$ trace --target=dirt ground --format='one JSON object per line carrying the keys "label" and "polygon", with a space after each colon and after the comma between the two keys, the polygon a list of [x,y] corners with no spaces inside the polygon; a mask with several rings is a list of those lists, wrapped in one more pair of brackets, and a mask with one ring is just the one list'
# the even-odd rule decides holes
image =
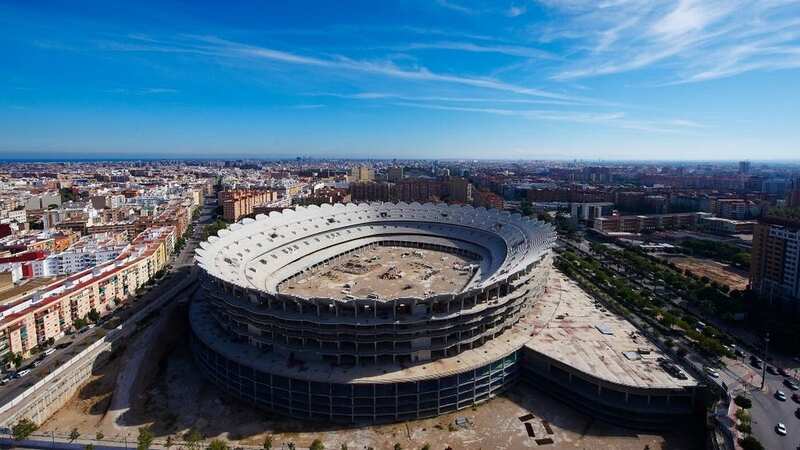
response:
{"label": "dirt ground", "polygon": [[[179,343],[159,364],[155,381],[141,391],[132,393],[133,404],[128,412],[111,422],[107,410],[115,380],[126,359],[124,354],[115,358],[66,406],[41,427],[42,432],[68,433],[75,426],[83,436],[93,436],[100,430],[107,439],[133,441],[136,436],[138,427],[151,424],[159,442],[171,435],[175,439],[193,426],[208,439],[220,437],[230,440],[233,446],[261,446],[266,436],[271,435],[277,449],[281,443],[294,442],[299,447],[306,447],[315,439],[320,438],[329,449],[339,449],[342,443],[353,449],[363,449],[366,445],[378,449],[391,449],[397,442],[405,449],[418,449],[428,442],[434,450],[444,449],[449,445],[453,450],[472,449],[510,450],[541,447],[547,449],[601,449],[640,450],[648,446],[651,450],[700,448],[687,430],[678,430],[664,434],[645,434],[595,421],[562,404],[543,393],[523,384],[481,406],[436,418],[383,426],[343,428],[328,424],[303,423],[273,416],[225,396],[198,375],[185,341]],[[535,417],[527,421],[532,425],[536,438],[528,437],[524,423],[518,418],[530,413]],[[554,443],[538,445],[535,439],[550,438]],[[549,423],[552,434],[547,433],[545,422]]]}
{"label": "dirt ground", "polygon": [[335,265],[309,272],[306,276],[296,278],[280,286],[281,291],[309,297],[322,297],[345,298],[350,295],[362,298],[375,293],[381,298],[408,297],[418,297],[450,292],[459,292],[471,278],[472,272],[467,266],[480,263],[454,254],[430,250],[420,250],[403,247],[380,246],[352,254]]}
{"label": "dirt ground", "polygon": [[728,286],[733,290],[741,290],[745,289],[748,283],[748,277],[746,273],[734,268],[727,264],[708,259],[691,257],[672,257],[668,259],[682,270],[688,269],[692,272],[700,276],[707,276],[709,279]]}

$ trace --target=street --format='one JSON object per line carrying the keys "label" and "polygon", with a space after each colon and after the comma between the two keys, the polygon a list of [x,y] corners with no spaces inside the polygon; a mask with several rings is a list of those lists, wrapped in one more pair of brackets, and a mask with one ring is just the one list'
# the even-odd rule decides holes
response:
{"label": "street", "polygon": [[[168,268],[165,275],[152,286],[146,287],[140,295],[131,297],[119,307],[102,319],[101,324],[85,331],[64,336],[54,343],[55,352],[45,358],[38,367],[32,367],[30,373],[18,379],[12,379],[0,388],[0,404],[5,404],[19,395],[51,372],[65,361],[75,356],[81,351],[103,337],[108,332],[118,323],[124,322],[154,300],[163,292],[169,291],[173,287],[182,281],[184,277],[178,275],[187,271],[193,264],[194,251],[202,235],[202,227],[213,219],[216,206],[216,200],[205,202],[197,220],[193,221],[194,229],[192,235],[187,238],[185,247],[178,253],[172,256],[172,263]],[[35,356],[24,361],[21,367],[29,366],[34,361]]]}

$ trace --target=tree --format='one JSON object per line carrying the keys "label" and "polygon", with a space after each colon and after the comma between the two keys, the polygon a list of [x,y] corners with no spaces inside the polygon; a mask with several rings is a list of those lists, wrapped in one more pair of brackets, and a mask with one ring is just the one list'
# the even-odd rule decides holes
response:
{"label": "tree", "polygon": [[739,394],[734,399],[735,404],[740,407],[746,409],[748,409],[752,407],[752,401],[748,398],[743,395]]}
{"label": "tree", "polygon": [[80,434],[77,428],[73,428],[69,435],[69,439],[71,443],[72,442],[76,440],[80,437]]}
{"label": "tree", "polygon": [[402,447],[400,443],[395,443],[393,447],[394,450],[402,450]]}
{"label": "tree", "polygon": [[141,427],[138,429],[137,446],[137,450],[148,450],[152,444],[154,439],[154,435],[149,427]]}
{"label": "tree", "polygon": [[15,440],[23,440],[28,438],[38,427],[33,421],[27,418],[22,418],[16,425],[12,426],[12,435]]}
{"label": "tree", "polygon": [[208,447],[208,450],[228,450],[228,445],[223,441],[219,439],[213,439],[210,443]]}
{"label": "tree", "polygon": [[168,449],[174,445],[173,439],[172,436],[167,436],[166,440],[163,445],[164,447]]}
{"label": "tree", "polygon": [[264,450],[271,450],[272,448],[273,443],[273,439],[271,435],[267,435],[265,438],[262,446]]}
{"label": "tree", "polygon": [[185,441],[186,447],[190,450],[195,450],[202,439],[202,435],[196,430],[192,428],[184,434],[183,439]]}
{"label": "tree", "polygon": [[341,444],[340,450],[348,450],[348,446],[345,444]]}
{"label": "tree", "polygon": [[430,444],[427,443],[422,446],[424,447],[421,447],[421,450],[431,450],[431,448]]}
{"label": "tree", "polygon": [[309,450],[324,450],[324,446],[321,440],[317,439],[314,439],[311,444],[309,448]]}
{"label": "tree", "polygon": [[754,437],[752,435],[744,437],[738,441],[743,450],[764,450],[763,445]]}
{"label": "tree", "polygon": [[95,448],[94,444],[90,443],[88,443],[84,446],[84,450],[94,450]]}
{"label": "tree", "polygon": [[98,431],[95,436],[95,440],[100,441],[105,437],[103,433],[100,431]]}
{"label": "tree", "polygon": [[92,322],[97,323],[100,319],[100,315],[98,311],[96,309],[92,308],[87,315],[87,319]]}
{"label": "tree", "polygon": [[296,445],[292,442],[288,442],[287,445],[288,450],[296,450]]}

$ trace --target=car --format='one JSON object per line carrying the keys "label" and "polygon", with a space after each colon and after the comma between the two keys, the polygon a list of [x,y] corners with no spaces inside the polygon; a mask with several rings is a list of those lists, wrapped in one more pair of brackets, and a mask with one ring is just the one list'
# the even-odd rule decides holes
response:
{"label": "car", "polygon": [[768,365],[766,371],[773,375],[779,375],[779,374],[776,368]]}
{"label": "car", "polygon": [[705,367],[705,370],[707,374],[713,378],[717,378],[720,376],[718,372],[714,368],[710,367]]}
{"label": "car", "polygon": [[38,358],[32,362],[31,365],[33,368],[37,367],[43,363],[43,359],[40,359]]}
{"label": "car", "polygon": [[0,376],[0,385],[4,385],[11,381],[12,377],[10,374],[3,374],[1,378]]}
{"label": "car", "polygon": [[776,430],[777,434],[784,436],[787,435],[787,429],[784,423],[778,423],[776,426]]}
{"label": "car", "polygon": [[795,416],[799,419],[800,419],[800,407],[798,408],[797,408],[795,412]]}
{"label": "car", "polygon": [[779,374],[784,377],[790,377],[790,375],[788,371],[785,368],[781,367],[778,369]]}
{"label": "car", "polygon": [[800,389],[792,380],[788,379],[784,379],[783,384],[787,387],[793,391],[796,391]]}
{"label": "car", "polygon": [[56,348],[54,347],[50,347],[43,351],[43,353],[42,353],[45,357],[50,355],[54,353],[56,350]]}
{"label": "car", "polygon": [[775,394],[775,398],[781,401],[786,401],[786,397],[787,398],[784,392],[780,390],[777,390]]}
{"label": "car", "polygon": [[19,378],[23,377],[31,372],[31,370],[29,369],[23,369],[18,371],[14,374],[14,378]]}
{"label": "car", "polygon": [[62,343],[56,345],[55,348],[60,350],[61,349],[67,348],[72,342],[72,341],[68,342]]}
{"label": "car", "polygon": [[796,393],[791,396],[791,397],[794,402],[799,403],[800,403],[800,395]]}
{"label": "car", "polygon": [[745,355],[745,353],[741,350],[737,348],[734,350],[734,354],[738,357],[744,357]]}

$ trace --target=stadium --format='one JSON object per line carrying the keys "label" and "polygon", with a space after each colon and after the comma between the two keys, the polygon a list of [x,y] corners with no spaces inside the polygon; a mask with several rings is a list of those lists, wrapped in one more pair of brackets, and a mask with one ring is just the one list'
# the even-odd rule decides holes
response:
{"label": "stadium", "polygon": [[487,401],[515,381],[519,375],[520,352],[530,333],[515,326],[543,291],[551,264],[550,250],[556,235],[550,225],[509,213],[466,206],[376,203],[301,207],[242,220],[211,238],[197,250],[197,262],[203,273],[204,301],[193,302],[190,312],[193,354],[207,377],[233,395],[266,409],[291,417],[353,423],[387,422],[434,416]]}

